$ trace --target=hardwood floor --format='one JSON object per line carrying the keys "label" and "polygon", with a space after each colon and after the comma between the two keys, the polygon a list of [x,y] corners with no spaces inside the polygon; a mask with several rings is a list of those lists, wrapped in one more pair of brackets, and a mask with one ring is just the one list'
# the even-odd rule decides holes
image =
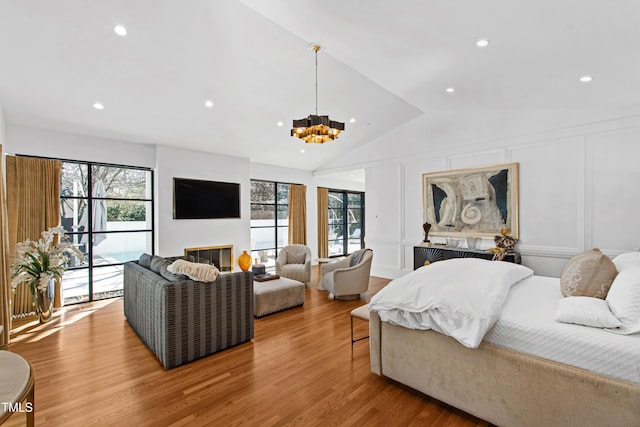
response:
{"label": "hardwood floor", "polygon": [[[487,423],[370,372],[368,340],[357,342],[352,355],[350,348],[349,312],[366,301],[387,283],[387,279],[371,277],[369,292],[359,301],[336,301],[327,298],[327,292],[306,288],[305,305],[255,320],[255,338],[250,342],[168,371],[143,344],[125,320],[121,298],[68,307],[57,312],[50,323],[40,326],[34,321],[17,326],[9,350],[23,355],[35,369],[36,425],[56,426],[115,425],[121,426],[270,425],[312,426],[316,425],[455,426],[487,426]],[[368,334],[367,323],[356,321],[356,334]]]}

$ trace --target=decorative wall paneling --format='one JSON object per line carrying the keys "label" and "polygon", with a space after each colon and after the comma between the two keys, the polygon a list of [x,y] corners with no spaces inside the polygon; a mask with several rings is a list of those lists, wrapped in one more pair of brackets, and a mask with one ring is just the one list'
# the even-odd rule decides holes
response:
{"label": "decorative wall paneling", "polygon": [[[592,247],[599,247],[610,257],[640,247],[640,223],[634,214],[640,210],[640,152],[640,124],[637,120],[625,119],[620,120],[622,128],[617,129],[608,122],[557,131],[526,138],[494,142],[494,146],[483,144],[485,149],[465,152],[453,147],[448,154],[438,149],[432,157],[425,153],[418,156],[397,160],[395,164],[376,163],[366,167],[366,184],[367,200],[376,199],[376,206],[370,206],[369,213],[385,217],[385,224],[397,217],[403,233],[398,242],[401,250],[394,252],[391,246],[396,239],[389,239],[389,230],[379,230],[387,238],[379,240],[378,229],[368,229],[368,242],[384,241],[386,255],[399,252],[399,262],[393,266],[394,258],[375,259],[373,270],[382,266],[388,277],[397,277],[413,269],[412,247],[422,241],[422,173],[476,167],[513,162],[519,162],[519,195],[520,241],[517,247],[523,256],[523,263],[532,267],[540,275],[558,276],[566,260],[578,253]],[[401,193],[404,202],[399,210],[397,205],[401,200],[395,193]],[[492,247],[492,241],[484,240],[482,247]],[[398,185],[394,190],[389,185],[394,182]],[[395,182],[399,175],[402,182]],[[635,122],[636,126],[625,126]]]}

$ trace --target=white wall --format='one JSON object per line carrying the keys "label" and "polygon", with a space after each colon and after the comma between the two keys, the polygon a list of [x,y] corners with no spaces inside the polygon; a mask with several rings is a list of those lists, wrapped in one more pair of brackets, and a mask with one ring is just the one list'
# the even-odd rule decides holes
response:
{"label": "white wall", "polygon": [[155,164],[155,146],[108,139],[91,136],[13,125],[7,125],[7,143],[5,152],[11,154],[17,154],[56,158],[71,160],[89,161],[154,168]]}
{"label": "white wall", "polygon": [[[156,167],[156,219],[157,229],[156,252],[163,257],[182,254],[183,248],[233,244],[235,259],[245,250],[250,250],[250,163],[248,159],[225,156],[158,145],[156,149],[157,162]],[[173,219],[173,177],[240,183],[241,192],[241,219],[177,220]]]}
{"label": "white wall", "polygon": [[402,165],[393,164],[365,170],[366,201],[365,210],[366,246],[374,251],[375,275],[385,277],[397,277],[398,266],[402,264],[401,243],[404,232],[404,224],[401,219],[404,208],[404,195],[402,191],[403,179]]}
{"label": "white wall", "polygon": [[[636,219],[640,207],[640,116],[574,127],[569,129],[446,149],[426,150],[419,155],[391,160],[379,160],[353,166],[366,168],[367,213],[366,217],[368,242],[375,252],[372,274],[388,277],[397,277],[413,269],[413,247],[423,239],[422,221],[422,173],[512,162],[518,162],[520,170],[519,189],[520,240],[516,248],[523,254],[523,263],[532,267],[538,275],[558,276],[567,259],[586,249],[598,247],[611,256],[640,247],[640,222]],[[484,240],[483,247],[491,246],[491,240]]]}
{"label": "white wall", "polygon": [[[4,111],[1,101],[0,103],[0,144],[3,145],[4,150],[2,151],[6,152],[5,142],[6,140],[6,127],[4,117]],[[3,165],[3,171],[4,169],[4,163]]]}

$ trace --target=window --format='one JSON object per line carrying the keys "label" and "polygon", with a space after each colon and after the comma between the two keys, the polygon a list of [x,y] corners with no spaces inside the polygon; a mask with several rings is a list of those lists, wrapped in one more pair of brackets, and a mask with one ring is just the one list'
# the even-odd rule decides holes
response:
{"label": "window", "polygon": [[86,262],[81,264],[74,257],[63,279],[63,298],[65,304],[69,304],[96,300],[123,295],[123,263],[137,259],[144,252],[153,253],[153,178],[151,170],[124,166],[98,164],[89,162],[63,161],[61,173],[61,223],[72,241],[84,254]]}
{"label": "window", "polygon": [[256,180],[251,180],[251,227],[252,259],[257,259],[268,267],[275,267],[275,261],[279,249],[288,244],[288,215],[289,183],[284,183]]}
{"label": "window", "polygon": [[328,195],[328,204],[329,256],[344,256],[349,254],[364,247],[364,193],[338,190],[329,190]]}

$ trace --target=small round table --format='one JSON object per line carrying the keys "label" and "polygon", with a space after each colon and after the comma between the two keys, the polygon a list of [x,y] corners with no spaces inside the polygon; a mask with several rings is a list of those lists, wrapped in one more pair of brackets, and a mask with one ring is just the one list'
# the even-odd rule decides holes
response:
{"label": "small round table", "polygon": [[318,266],[318,280],[320,279],[322,275],[321,270],[322,264],[329,263],[330,263],[336,260],[332,258],[317,258]]}
{"label": "small round table", "polygon": [[34,426],[34,379],[33,370],[29,362],[19,355],[8,351],[4,350],[0,352],[0,424],[17,412],[26,414],[26,425],[30,427]]}

